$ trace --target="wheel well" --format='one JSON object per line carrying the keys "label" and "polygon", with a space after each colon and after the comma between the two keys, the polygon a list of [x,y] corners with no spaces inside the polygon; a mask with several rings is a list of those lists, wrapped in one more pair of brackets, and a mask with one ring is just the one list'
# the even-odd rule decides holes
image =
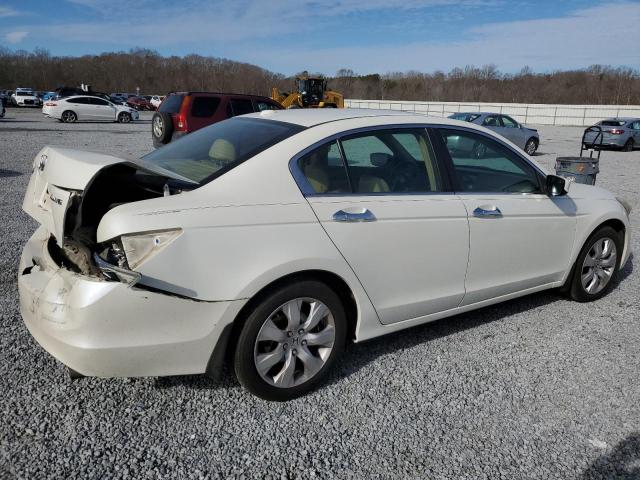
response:
{"label": "wheel well", "polygon": [[321,281],[331,288],[339,297],[345,309],[347,320],[347,338],[351,339],[355,338],[355,330],[357,319],[357,306],[352,292],[347,283],[339,276],[331,272],[320,270],[307,270],[289,274],[274,281],[264,287],[253,296],[241,309],[230,328],[221,336],[213,351],[207,370],[207,374],[215,378],[221,373],[223,361],[231,359],[236,347],[236,341],[249,315],[259,302],[274,290],[285,284],[297,281],[311,279]]}
{"label": "wheel well", "polygon": [[622,241],[624,242],[625,226],[623,222],[617,219],[611,219],[604,222],[597,227],[593,230],[592,234],[599,229],[604,226],[609,226],[615,230],[620,236]]}

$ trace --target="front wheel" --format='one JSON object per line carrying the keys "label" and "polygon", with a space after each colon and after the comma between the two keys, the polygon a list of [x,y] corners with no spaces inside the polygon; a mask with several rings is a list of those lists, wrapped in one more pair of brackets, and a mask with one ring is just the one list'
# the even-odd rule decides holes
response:
{"label": "front wheel", "polygon": [[121,123],[127,123],[131,122],[131,116],[130,114],[126,112],[123,112],[119,114],[118,118],[118,122]]}
{"label": "front wheel", "polygon": [[236,374],[241,384],[254,394],[266,400],[285,401],[301,396],[314,388],[325,378],[333,364],[343,351],[346,337],[346,314],[341,301],[337,294],[325,284],[314,280],[301,280],[284,285],[267,295],[250,314],[238,338],[234,361]]}
{"label": "front wheel", "polygon": [[621,235],[608,225],[599,229],[589,237],[578,256],[572,275],[568,280],[567,291],[572,299],[581,302],[586,302],[596,300],[607,294],[612,288],[614,279],[619,269],[623,246]]}
{"label": "front wheel", "polygon": [[538,146],[538,142],[533,138],[532,138],[527,141],[527,142],[525,146],[525,152],[532,157],[537,150]]}

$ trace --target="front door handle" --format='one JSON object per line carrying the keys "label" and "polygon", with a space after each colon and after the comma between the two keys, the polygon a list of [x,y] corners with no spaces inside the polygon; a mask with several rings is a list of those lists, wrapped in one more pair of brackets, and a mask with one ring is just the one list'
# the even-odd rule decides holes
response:
{"label": "front door handle", "polygon": [[499,208],[494,206],[478,206],[473,212],[474,217],[501,217],[502,214]]}
{"label": "front door handle", "polygon": [[364,208],[354,212],[342,210],[335,212],[332,217],[332,220],[338,222],[369,222],[377,220],[375,216],[369,209]]}

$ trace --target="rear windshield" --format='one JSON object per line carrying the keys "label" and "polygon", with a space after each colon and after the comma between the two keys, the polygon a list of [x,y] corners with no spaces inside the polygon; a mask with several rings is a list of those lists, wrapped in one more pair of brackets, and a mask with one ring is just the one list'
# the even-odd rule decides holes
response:
{"label": "rear windshield", "polygon": [[281,122],[250,118],[233,118],[212,125],[192,133],[141,158],[144,164],[170,171],[202,185],[232,169],[246,160],[287,138],[303,130],[302,126]]}
{"label": "rear windshield", "polygon": [[178,113],[184,97],[183,95],[168,95],[159,107],[158,111],[165,113]]}
{"label": "rear windshield", "polygon": [[480,116],[479,114],[463,113],[457,113],[450,116],[450,118],[457,120],[471,122],[478,118]]}
{"label": "rear windshield", "polygon": [[606,120],[599,123],[603,126],[624,126],[626,122],[627,121],[618,121]]}

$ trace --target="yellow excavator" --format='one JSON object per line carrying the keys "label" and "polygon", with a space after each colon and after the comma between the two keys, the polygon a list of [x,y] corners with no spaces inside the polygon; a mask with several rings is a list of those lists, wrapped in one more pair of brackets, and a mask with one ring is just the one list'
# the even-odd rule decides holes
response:
{"label": "yellow excavator", "polygon": [[280,93],[276,87],[272,87],[272,93],[271,98],[279,103],[285,108],[344,108],[344,98],[342,94],[331,90],[327,90],[327,80],[320,77],[301,76],[296,78],[295,84],[297,91],[289,93],[284,92]]}

